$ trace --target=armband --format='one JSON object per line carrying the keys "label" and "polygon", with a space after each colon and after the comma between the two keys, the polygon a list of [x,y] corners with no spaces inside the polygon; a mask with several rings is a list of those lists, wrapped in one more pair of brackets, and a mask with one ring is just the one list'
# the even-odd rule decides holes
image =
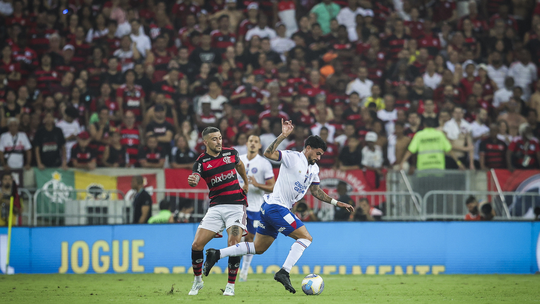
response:
{"label": "armband", "polygon": [[336,199],[332,199],[330,203],[335,206],[337,206],[338,201]]}

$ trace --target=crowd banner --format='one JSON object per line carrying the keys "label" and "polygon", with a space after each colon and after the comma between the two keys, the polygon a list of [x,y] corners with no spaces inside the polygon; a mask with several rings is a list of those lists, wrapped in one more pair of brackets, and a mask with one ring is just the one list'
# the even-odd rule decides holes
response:
{"label": "crowd banner", "polygon": [[[331,223],[306,223],[307,228],[314,237],[314,241],[291,272],[301,274],[317,273],[324,274],[380,275],[492,274],[533,274],[538,272],[540,260],[540,222],[397,222],[381,223],[335,222]],[[191,243],[198,224],[164,224],[160,225],[114,225],[67,227],[14,228],[10,264],[17,273],[191,273]],[[254,256],[250,272],[271,274],[279,270],[289,251],[292,240],[280,235],[272,246],[262,255]],[[226,238],[212,240],[206,248],[221,248],[226,246]],[[226,272],[227,263],[225,259],[215,264],[214,273]],[[0,240],[7,232],[7,228],[0,228]],[[0,241],[0,258],[6,249]],[[473,230],[475,237],[469,237]]]}
{"label": "crowd banner", "polygon": [[49,169],[39,170],[38,168],[34,168],[36,180],[37,189],[41,189],[43,193],[39,200],[35,202],[38,213],[51,213],[60,214],[64,213],[64,203],[70,199],[75,199],[75,192],[71,191],[75,189],[75,172],[66,170],[54,169]]}
{"label": "crowd banner", "polygon": [[505,203],[508,207],[511,217],[522,217],[526,219],[535,219],[534,207],[540,206],[540,198],[537,196],[532,196],[531,194],[540,194],[540,170],[516,170],[512,172],[505,169],[495,169],[487,172],[488,176],[488,189],[491,191],[497,191],[497,181],[501,191],[506,192],[512,192],[528,194],[522,197],[516,196],[504,196]]}
{"label": "crowd banner", "polygon": [[[366,180],[365,172],[361,170],[355,170],[343,171],[332,169],[321,169],[319,176],[321,181],[321,188],[330,194],[335,194],[337,185],[340,181],[346,183],[349,192],[365,192],[376,191],[378,192],[386,190],[386,182],[381,178],[378,189],[369,186]],[[165,181],[166,189],[190,189],[207,190],[207,187],[204,181],[200,181],[198,185],[192,188],[187,182],[187,178],[193,171],[189,169],[165,169]],[[196,199],[205,199],[206,194],[201,192]],[[276,180],[279,175],[279,169],[275,168],[274,173]],[[305,197],[309,201],[313,200],[311,198],[307,197]]]}

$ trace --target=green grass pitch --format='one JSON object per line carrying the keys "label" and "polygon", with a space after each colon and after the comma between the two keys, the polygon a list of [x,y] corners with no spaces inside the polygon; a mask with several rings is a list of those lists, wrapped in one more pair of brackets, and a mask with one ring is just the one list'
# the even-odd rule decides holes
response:
{"label": "green grass pitch", "polygon": [[440,275],[436,276],[350,275],[325,275],[325,290],[320,296],[305,296],[301,290],[301,281],[304,275],[294,275],[290,278],[298,292],[294,295],[289,293],[268,274],[249,275],[248,282],[237,282],[234,297],[225,297],[220,290],[225,288],[227,278],[225,274],[214,275],[204,278],[205,286],[197,296],[187,296],[192,284],[193,276],[188,274],[108,274],[68,275],[55,274],[51,275],[0,275],[0,298],[2,303],[191,303],[325,303],[457,303],[540,303],[540,275]]}

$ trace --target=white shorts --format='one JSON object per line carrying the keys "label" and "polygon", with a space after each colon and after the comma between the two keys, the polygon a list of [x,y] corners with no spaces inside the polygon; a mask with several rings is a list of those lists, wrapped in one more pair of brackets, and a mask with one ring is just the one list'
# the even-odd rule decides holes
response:
{"label": "white shorts", "polygon": [[232,226],[237,226],[241,228],[246,232],[246,224],[247,218],[245,205],[238,205],[224,204],[222,205],[217,205],[209,208],[206,214],[203,219],[202,219],[198,228],[201,228],[212,231],[216,233],[220,233],[224,230],[228,229]]}

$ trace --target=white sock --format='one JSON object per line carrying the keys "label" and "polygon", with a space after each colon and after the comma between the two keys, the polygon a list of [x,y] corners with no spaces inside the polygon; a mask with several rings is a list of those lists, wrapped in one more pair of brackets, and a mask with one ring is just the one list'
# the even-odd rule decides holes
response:
{"label": "white sock", "polygon": [[248,273],[249,268],[253,257],[253,254],[248,254],[243,257],[243,261],[241,270],[241,274],[243,274],[247,275]]}
{"label": "white sock", "polygon": [[195,276],[195,281],[198,283],[202,282],[202,275],[198,275],[200,276]]}
{"label": "white sock", "polygon": [[311,243],[312,242],[306,239],[298,239],[291,247],[290,251],[282,267],[282,268],[288,272],[290,272],[292,268],[296,263],[302,255],[304,251]]}
{"label": "white sock", "polygon": [[254,242],[243,242],[238,244],[237,244],[220,250],[220,258],[222,258],[232,256],[242,256],[248,254],[254,254],[255,252]]}

